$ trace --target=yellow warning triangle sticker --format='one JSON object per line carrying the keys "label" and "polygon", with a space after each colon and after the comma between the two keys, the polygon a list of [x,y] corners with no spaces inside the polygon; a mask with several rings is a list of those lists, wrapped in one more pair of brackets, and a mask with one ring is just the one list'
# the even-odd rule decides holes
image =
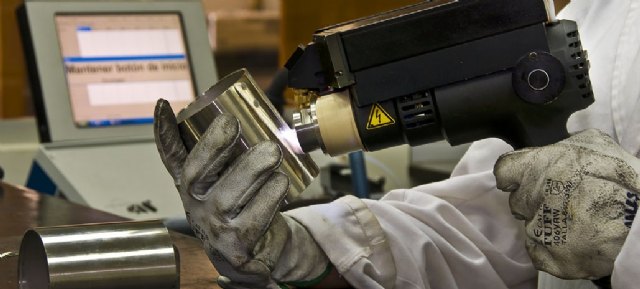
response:
{"label": "yellow warning triangle sticker", "polygon": [[395,120],[391,116],[391,115],[384,110],[383,107],[376,103],[372,107],[368,120],[366,128],[368,130],[374,129],[382,127],[389,125],[395,124]]}

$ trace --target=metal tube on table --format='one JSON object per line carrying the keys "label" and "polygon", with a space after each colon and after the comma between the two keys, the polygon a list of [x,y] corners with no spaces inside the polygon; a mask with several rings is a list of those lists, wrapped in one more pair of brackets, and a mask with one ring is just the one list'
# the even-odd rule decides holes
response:
{"label": "metal tube on table", "polygon": [[229,113],[239,119],[241,130],[241,139],[236,152],[241,152],[263,141],[269,140],[277,142],[281,148],[283,155],[283,161],[279,169],[288,176],[290,181],[288,200],[293,200],[304,190],[319,173],[319,169],[308,154],[304,153],[299,146],[295,130],[291,129],[268,100],[247,71],[243,69],[235,72],[225,77],[183,110],[178,113],[177,118],[181,135],[184,143],[188,150],[192,149],[205,132],[214,119],[220,114]]}
{"label": "metal tube on table", "polygon": [[175,289],[179,288],[179,258],[170,238],[168,231],[160,221],[146,221],[79,225],[41,228],[31,229],[25,233],[21,244],[19,256],[19,279],[20,289],[78,289],[82,288],[103,289],[131,289],[138,288]]}

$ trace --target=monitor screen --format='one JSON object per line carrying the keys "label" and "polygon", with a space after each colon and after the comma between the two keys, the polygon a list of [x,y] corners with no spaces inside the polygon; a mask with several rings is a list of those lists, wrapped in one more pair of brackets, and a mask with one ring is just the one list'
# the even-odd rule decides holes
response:
{"label": "monitor screen", "polygon": [[98,127],[153,123],[153,108],[157,99],[162,98],[169,100],[176,111],[184,107],[196,97],[180,14],[162,13],[160,14],[80,14],[76,15],[60,14],[55,16],[55,20],[68,87],[73,120],[77,127]]}

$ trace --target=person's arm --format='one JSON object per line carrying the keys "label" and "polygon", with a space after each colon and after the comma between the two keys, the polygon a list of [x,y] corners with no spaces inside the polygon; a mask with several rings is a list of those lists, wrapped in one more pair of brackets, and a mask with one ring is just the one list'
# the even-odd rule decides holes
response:
{"label": "person's arm", "polygon": [[307,228],[345,280],[355,288],[494,288],[498,289],[529,288],[537,281],[537,274],[530,262],[523,244],[520,223],[514,219],[509,212],[507,194],[496,190],[492,172],[488,170],[481,173],[471,174],[412,189],[391,191],[381,200],[364,200],[348,196],[331,203],[297,209],[287,213]]}

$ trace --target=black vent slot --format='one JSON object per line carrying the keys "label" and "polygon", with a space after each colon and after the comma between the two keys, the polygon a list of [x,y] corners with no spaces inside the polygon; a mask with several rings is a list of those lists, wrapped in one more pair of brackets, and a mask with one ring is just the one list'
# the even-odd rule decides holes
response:
{"label": "black vent slot", "polygon": [[569,43],[567,48],[571,56],[572,61],[571,65],[568,65],[568,76],[573,78],[578,81],[576,86],[581,90],[585,90],[582,94],[582,98],[592,98],[593,96],[588,70],[589,68],[588,56],[586,51],[583,51],[579,37],[579,32],[576,30],[567,33],[567,42]]}
{"label": "black vent slot", "polygon": [[415,129],[435,124],[436,122],[436,114],[432,96],[428,91],[423,93],[418,93],[407,96],[401,97],[398,101],[399,114],[403,125],[406,129]]}

